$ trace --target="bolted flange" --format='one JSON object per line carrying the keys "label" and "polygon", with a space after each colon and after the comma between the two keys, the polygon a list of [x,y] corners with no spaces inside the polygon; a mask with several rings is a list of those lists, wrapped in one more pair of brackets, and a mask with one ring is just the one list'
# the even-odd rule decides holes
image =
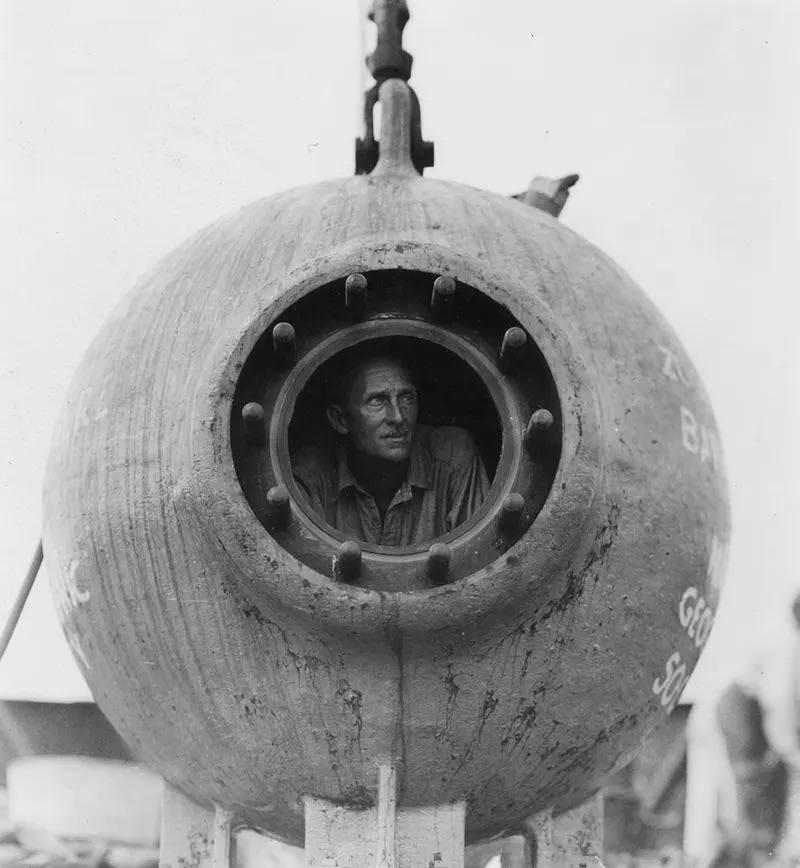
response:
{"label": "bolted flange", "polygon": [[502,342],[500,352],[500,367],[505,373],[509,374],[516,370],[521,360],[527,341],[527,335],[523,329],[515,326],[508,329],[505,333]]}
{"label": "bolted flange", "polygon": [[[532,331],[479,289],[455,279],[456,262],[426,271],[366,269],[355,258],[331,280],[316,287],[273,316],[239,376],[234,403],[239,414],[244,403],[257,395],[266,417],[267,449],[253,447],[238,417],[230,432],[238,476],[253,511],[277,542],[308,567],[335,580],[381,591],[429,590],[461,579],[492,563],[504,548],[520,539],[537,516],[548,496],[560,454],[559,397]],[[365,354],[375,349],[409,358],[424,403],[425,425],[460,427],[473,436],[491,482],[484,501],[466,520],[448,532],[400,546],[349,536],[356,543],[342,547],[349,537],[329,521],[328,515],[310,505],[294,474],[295,457],[318,437],[326,442],[327,423],[321,416],[322,399],[336,379],[340,359],[357,358],[362,348]],[[545,444],[526,454],[524,431],[532,412],[542,406],[551,407],[555,418]],[[273,351],[276,336],[280,347],[282,324],[296,324],[296,361],[290,368],[280,364]],[[498,515],[509,492],[520,492],[526,503],[517,527],[510,516],[500,521],[509,534],[498,532]],[[505,337],[508,355],[522,342],[522,357],[512,376],[502,373],[498,355]],[[271,487],[283,484],[289,492],[290,514],[284,527],[285,515],[266,498]],[[363,316],[353,316],[352,309],[361,303],[366,286],[367,310]],[[431,315],[431,302],[438,310],[453,311],[444,322]]]}
{"label": "bolted flange", "polygon": [[526,428],[525,435],[525,445],[529,452],[534,452],[540,447],[544,445],[548,439],[554,420],[552,413],[543,407],[533,412]]}
{"label": "bolted flange", "polygon": [[439,319],[445,319],[452,315],[454,305],[456,285],[453,278],[447,275],[443,275],[436,278],[433,285],[430,305],[432,315]]}
{"label": "bolted flange", "polygon": [[296,339],[294,326],[287,322],[278,322],[273,329],[273,348],[276,356],[281,363],[285,365],[290,365],[294,363],[296,356]]}
{"label": "bolted flange", "polygon": [[525,498],[519,493],[515,492],[508,495],[503,502],[500,508],[497,519],[497,526],[500,533],[506,537],[511,537],[517,535],[522,525],[526,505]]}
{"label": "bolted flange", "polygon": [[440,584],[446,580],[449,570],[451,555],[450,547],[446,544],[437,542],[432,545],[429,550],[426,566],[426,575],[433,583]]}
{"label": "bolted flange", "polygon": [[348,276],[345,282],[345,305],[349,314],[354,317],[362,315],[366,309],[368,285],[366,277],[360,273],[355,273]]}
{"label": "bolted flange", "polygon": [[348,582],[352,582],[358,579],[361,573],[362,561],[362,553],[361,548],[357,542],[353,540],[347,540],[339,546],[338,550],[333,559],[333,571],[335,577]]}
{"label": "bolted flange", "polygon": [[291,506],[289,493],[285,485],[281,484],[270,488],[267,493],[266,502],[267,517],[269,522],[272,527],[282,529],[287,526],[291,515]]}
{"label": "bolted flange", "polygon": [[261,404],[257,402],[249,402],[242,407],[241,414],[242,421],[246,438],[253,443],[264,444],[266,439],[265,422],[265,416],[263,408]]}

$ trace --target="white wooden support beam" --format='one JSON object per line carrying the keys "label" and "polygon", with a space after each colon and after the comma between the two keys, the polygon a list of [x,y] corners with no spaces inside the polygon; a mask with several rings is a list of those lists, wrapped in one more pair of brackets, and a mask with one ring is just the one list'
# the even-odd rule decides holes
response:
{"label": "white wooden support beam", "polygon": [[604,830],[602,793],[598,793],[585,803],[567,812],[553,816],[551,808],[525,821],[526,830],[536,836],[536,855],[535,868],[592,868],[603,865],[603,834]]}
{"label": "white wooden support beam", "polygon": [[162,803],[162,814],[159,868],[216,868],[214,861],[214,814],[207,808],[192,801],[175,788],[165,782]]}
{"label": "white wooden support beam", "polygon": [[396,781],[396,766],[387,763],[380,765],[379,771],[377,807],[377,836],[378,850],[376,867],[381,868],[397,868],[395,845],[396,845],[396,824],[397,804]]}
{"label": "white wooden support beam", "polygon": [[231,850],[233,813],[217,805],[213,811],[193,801],[165,782],[163,793],[159,868],[231,868]]}
{"label": "white wooden support beam", "polygon": [[305,855],[307,868],[464,868],[464,828],[465,806],[463,802],[445,805],[402,808],[397,806],[397,772],[394,766],[388,764],[379,766],[376,805],[362,809],[345,806],[314,797],[305,797]]}
{"label": "white wooden support beam", "polygon": [[213,868],[230,868],[231,864],[232,836],[232,829],[233,813],[217,805],[215,809],[213,824],[213,855],[212,860]]}

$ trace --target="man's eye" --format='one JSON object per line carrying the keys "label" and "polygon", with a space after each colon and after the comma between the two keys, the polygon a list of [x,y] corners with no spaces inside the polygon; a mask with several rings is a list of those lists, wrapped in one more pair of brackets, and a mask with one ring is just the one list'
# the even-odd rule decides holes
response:
{"label": "man's eye", "polygon": [[412,405],[416,403],[416,395],[410,393],[408,394],[402,395],[400,399],[404,404],[408,405]]}
{"label": "man's eye", "polygon": [[371,407],[380,407],[383,403],[383,399],[376,397],[372,397],[367,400],[367,405]]}

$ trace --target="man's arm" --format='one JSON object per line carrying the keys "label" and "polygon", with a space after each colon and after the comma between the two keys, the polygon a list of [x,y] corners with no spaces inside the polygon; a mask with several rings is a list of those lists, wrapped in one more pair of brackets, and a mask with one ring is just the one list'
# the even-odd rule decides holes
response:
{"label": "man's arm", "polygon": [[292,462],[293,477],[310,509],[329,523],[333,523],[329,515],[330,499],[328,495],[329,482],[326,478],[325,469],[326,463],[319,450],[305,449]]}

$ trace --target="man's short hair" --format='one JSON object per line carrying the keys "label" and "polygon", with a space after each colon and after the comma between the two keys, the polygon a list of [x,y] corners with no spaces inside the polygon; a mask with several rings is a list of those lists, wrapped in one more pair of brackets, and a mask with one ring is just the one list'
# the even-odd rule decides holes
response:
{"label": "man's short hair", "polygon": [[327,406],[334,404],[344,405],[350,397],[356,378],[366,365],[381,360],[392,362],[402,368],[408,375],[412,383],[417,383],[414,371],[405,354],[392,342],[384,340],[359,344],[344,351],[334,358],[324,378],[324,388]]}

